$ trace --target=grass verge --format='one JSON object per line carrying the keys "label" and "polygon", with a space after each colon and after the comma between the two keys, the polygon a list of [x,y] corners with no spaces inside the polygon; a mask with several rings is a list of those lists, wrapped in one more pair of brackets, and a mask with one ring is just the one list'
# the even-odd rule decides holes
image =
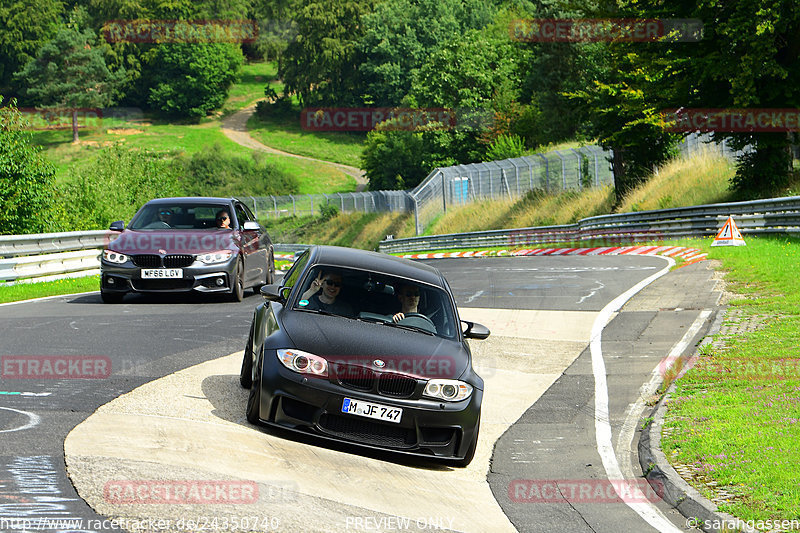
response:
{"label": "grass verge", "polygon": [[662,446],[669,459],[691,471],[690,481],[723,510],[745,520],[773,520],[796,519],[800,514],[800,489],[794,469],[800,458],[800,361],[796,348],[800,343],[800,278],[796,275],[800,254],[800,240],[787,238],[751,238],[746,247],[710,248],[710,257],[721,261],[730,290],[742,296],[732,302],[722,334],[715,337],[715,348],[703,350],[695,365],[676,382],[676,390],[669,400]]}
{"label": "grass verge", "polygon": [[0,285],[0,303],[5,303],[58,295],[79,293],[99,290],[100,281],[99,276],[89,276],[85,277],[65,279],[52,281],[32,283],[20,283],[12,285]]}

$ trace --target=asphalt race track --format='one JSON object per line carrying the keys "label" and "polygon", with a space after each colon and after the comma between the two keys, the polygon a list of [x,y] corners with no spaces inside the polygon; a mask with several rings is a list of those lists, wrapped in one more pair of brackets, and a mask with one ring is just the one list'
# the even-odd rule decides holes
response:
{"label": "asphalt race track", "polygon": [[[471,341],[477,369],[487,382],[481,436],[475,460],[466,470],[368,452],[253,427],[243,419],[247,393],[238,387],[238,367],[253,307],[260,302],[254,294],[238,304],[197,296],[128,297],[122,305],[103,305],[97,293],[0,306],[0,531],[102,532],[123,531],[682,531],[684,520],[637,481],[642,472],[635,457],[638,419],[645,408],[647,386],[663,358],[678,348],[695,346],[715,311],[717,299],[706,263],[690,265],[653,280],[625,303],[616,298],[669,266],[665,258],[644,256],[550,257],[435,259],[455,292],[462,317],[484,323],[493,331],[488,341]],[[216,485],[218,499],[194,504],[125,502],[122,489],[157,483]],[[642,489],[630,493],[620,501],[619,490]],[[220,494],[220,485],[239,490]]]}

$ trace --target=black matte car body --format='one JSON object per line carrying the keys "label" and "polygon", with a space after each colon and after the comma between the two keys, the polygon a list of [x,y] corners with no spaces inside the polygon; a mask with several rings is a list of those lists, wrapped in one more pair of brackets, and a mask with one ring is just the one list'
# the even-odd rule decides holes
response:
{"label": "black matte car body", "polygon": [[[112,233],[101,257],[101,296],[105,303],[119,303],[126,293],[185,292],[221,293],[230,295],[234,301],[242,301],[244,288],[252,287],[256,293],[262,286],[273,282],[275,270],[273,246],[268,234],[260,225],[246,205],[234,198],[184,197],[151,200],[136,212],[127,229],[122,221],[114,222],[110,229]],[[217,227],[217,215],[226,210],[230,220],[230,228]]]}
{"label": "black matte car body", "polygon": [[[256,308],[245,350],[240,378],[242,386],[250,389],[246,412],[250,423],[279,427],[366,447],[440,459],[465,467],[472,459],[477,445],[484,382],[473,370],[470,350],[465,338],[485,339],[490,333],[483,325],[460,321],[452,293],[442,274],[432,266],[374,252],[316,245],[302,254],[287,273],[281,285],[267,285],[261,291],[267,301]],[[341,279],[341,294],[353,312],[345,316],[311,309],[308,288],[324,272],[337,274]],[[419,314],[412,313],[395,323],[392,317],[399,303],[394,293],[401,287],[414,287],[420,294]]]}

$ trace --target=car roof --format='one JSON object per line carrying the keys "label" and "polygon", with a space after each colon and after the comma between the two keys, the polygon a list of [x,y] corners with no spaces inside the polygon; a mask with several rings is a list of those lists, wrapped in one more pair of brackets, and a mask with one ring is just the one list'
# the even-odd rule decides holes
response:
{"label": "car roof", "polygon": [[378,252],[333,246],[312,246],[310,250],[310,264],[322,264],[369,271],[406,278],[441,287],[445,287],[444,278],[437,268],[429,265]]}
{"label": "car roof", "polygon": [[173,197],[171,198],[161,198],[148,201],[147,204],[154,204],[184,202],[189,202],[201,204],[207,203],[210,204],[229,203],[233,201],[239,201],[234,198],[210,197]]}

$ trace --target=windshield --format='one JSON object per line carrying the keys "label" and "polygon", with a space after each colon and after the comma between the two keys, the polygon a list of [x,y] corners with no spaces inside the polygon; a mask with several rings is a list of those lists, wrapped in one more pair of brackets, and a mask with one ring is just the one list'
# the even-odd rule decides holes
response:
{"label": "windshield", "polygon": [[201,204],[176,202],[171,204],[162,203],[145,206],[131,221],[128,229],[139,230],[201,229],[216,230],[234,226],[232,222],[233,215],[226,204]]}
{"label": "windshield", "polygon": [[456,337],[455,316],[448,293],[442,289],[406,279],[352,269],[316,266],[306,274],[294,305],[295,310],[335,315],[374,323],[378,325],[407,329],[446,338]]}

